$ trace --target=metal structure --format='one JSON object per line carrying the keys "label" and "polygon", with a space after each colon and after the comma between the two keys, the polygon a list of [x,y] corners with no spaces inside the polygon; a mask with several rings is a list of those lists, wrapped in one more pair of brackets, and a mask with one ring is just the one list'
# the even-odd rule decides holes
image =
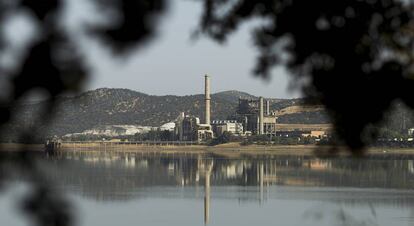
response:
{"label": "metal structure", "polygon": [[270,111],[270,100],[265,100],[262,96],[258,99],[239,99],[239,103],[238,108],[236,112],[238,122],[243,123],[244,133],[250,133],[258,135],[269,134],[274,134],[276,130],[276,126],[277,118],[274,113]]}

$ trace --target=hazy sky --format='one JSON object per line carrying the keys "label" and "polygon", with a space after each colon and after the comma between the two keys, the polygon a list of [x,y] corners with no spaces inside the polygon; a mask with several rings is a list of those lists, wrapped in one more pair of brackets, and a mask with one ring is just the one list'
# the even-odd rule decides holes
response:
{"label": "hazy sky", "polygon": [[[103,48],[95,41],[89,41],[81,35],[82,30],[79,22],[90,20],[93,15],[84,0],[66,0],[69,10],[64,20],[82,46],[82,49],[87,61],[92,65],[91,69],[92,75],[85,89],[94,89],[103,87],[118,88],[126,88],[154,95],[163,95],[167,94],[180,95],[198,94],[203,92],[203,76],[208,73],[211,77],[212,92],[231,90],[238,90],[267,97],[290,98],[299,96],[299,92],[289,92],[288,87],[289,78],[282,69],[275,69],[270,80],[254,77],[251,72],[253,68],[257,54],[256,50],[252,46],[249,25],[245,26],[230,38],[227,44],[221,45],[203,36],[195,42],[190,39],[191,33],[196,29],[201,13],[201,2],[186,0],[171,0],[169,11],[162,19],[157,37],[144,48],[140,48],[126,59],[115,59],[108,50]],[[13,31],[19,30],[15,26],[11,26]]]}

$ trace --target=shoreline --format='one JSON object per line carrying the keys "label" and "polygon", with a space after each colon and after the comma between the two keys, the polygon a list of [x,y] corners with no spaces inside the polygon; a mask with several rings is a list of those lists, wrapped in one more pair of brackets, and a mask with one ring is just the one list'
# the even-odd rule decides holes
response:
{"label": "shoreline", "polygon": [[[213,146],[199,145],[175,146],[171,145],[159,146],[135,145],[127,144],[117,144],[93,142],[89,143],[63,143],[59,149],[59,153],[72,152],[97,153],[154,153],[177,154],[181,153],[186,154],[211,154],[231,157],[244,155],[248,156],[267,155],[271,156],[276,155],[318,156],[352,156],[351,152],[345,147],[337,147],[338,152],[334,155],[330,151],[334,147],[330,146],[304,145],[249,145],[245,146],[238,143],[230,143]],[[379,155],[414,155],[414,148],[393,148],[382,147],[380,148],[368,148],[362,156]],[[44,152],[44,144],[30,144],[4,143],[0,145],[0,152],[18,152],[23,150],[33,152]]]}

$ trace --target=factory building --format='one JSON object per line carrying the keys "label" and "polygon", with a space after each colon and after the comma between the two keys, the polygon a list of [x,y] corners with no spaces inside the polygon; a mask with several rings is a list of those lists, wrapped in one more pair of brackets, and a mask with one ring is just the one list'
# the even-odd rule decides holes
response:
{"label": "factory building", "polygon": [[175,134],[179,141],[193,141],[202,142],[213,138],[213,133],[211,129],[211,125],[203,124],[200,123],[200,119],[199,118],[194,116],[186,115],[185,115],[183,111],[177,119],[176,118],[175,127]]}
{"label": "factory building", "polygon": [[194,141],[203,142],[213,138],[213,134],[212,127],[210,123],[210,100],[211,102],[210,93],[210,77],[207,75],[205,75],[205,121],[202,125],[200,122],[200,119],[197,117],[187,115],[186,116],[184,112],[180,114],[180,116],[176,119],[175,124],[175,133],[179,140],[184,141]]}
{"label": "factory building", "polygon": [[219,136],[223,134],[224,132],[228,132],[237,135],[242,135],[243,133],[243,124],[238,122],[235,120],[215,120],[211,123],[213,131],[216,136]]}
{"label": "factory building", "polygon": [[261,98],[253,100],[251,99],[239,99],[238,109],[236,113],[237,115],[238,121],[242,123],[244,129],[244,133],[248,134],[249,133],[257,135],[268,134],[274,134],[276,131],[277,116],[276,118],[275,113],[270,111],[270,101],[268,100],[265,101],[263,97],[259,97]]}
{"label": "factory building", "polygon": [[175,134],[179,141],[196,141],[197,139],[197,125],[201,123],[200,122],[199,118],[187,115],[186,116],[184,112],[182,112],[175,122]]}
{"label": "factory building", "polygon": [[200,142],[206,141],[212,139],[213,137],[213,133],[212,128],[210,124],[198,124],[197,127],[197,141]]}

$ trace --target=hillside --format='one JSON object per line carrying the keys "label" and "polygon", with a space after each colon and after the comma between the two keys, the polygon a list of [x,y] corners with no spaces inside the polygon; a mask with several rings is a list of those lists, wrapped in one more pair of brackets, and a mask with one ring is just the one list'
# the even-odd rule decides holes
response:
{"label": "hillside", "polygon": [[[186,112],[187,114],[200,116],[203,119],[204,101],[204,96],[200,94],[199,95],[177,96],[172,95],[162,96],[158,96],[150,95],[126,89],[114,89],[102,88],[95,90],[86,92],[74,97],[63,97],[58,100],[59,106],[55,113],[55,117],[50,120],[50,125],[42,125],[42,134],[38,134],[39,136],[54,135],[61,135],[79,132],[101,125],[135,125],[158,126],[176,119],[180,112]],[[212,120],[217,119],[227,119],[233,115],[237,106],[239,97],[253,99],[258,97],[249,94],[237,91],[226,91],[213,94],[211,103],[212,115],[211,113]],[[16,115],[15,119],[7,129],[7,134],[11,136],[22,128],[26,128],[36,120],[34,118],[38,113],[43,103],[31,103],[23,106],[19,106],[20,111]],[[327,120],[321,120],[318,115],[315,120],[312,116],[307,115],[308,110],[304,112],[297,108],[292,108],[297,110],[289,112],[295,117],[289,117],[289,114],[281,116],[282,122],[297,123],[323,123]],[[285,100],[281,99],[271,99],[271,109],[276,110],[280,110],[290,106],[300,104],[302,100],[300,99]],[[321,108],[310,113],[320,112]]]}
{"label": "hillside", "polygon": [[212,95],[212,99],[219,99],[233,103],[238,103],[238,99],[240,98],[247,99],[254,99],[258,97],[252,95],[245,92],[238,91],[234,90],[229,90],[231,91],[225,91],[216,93]]}

